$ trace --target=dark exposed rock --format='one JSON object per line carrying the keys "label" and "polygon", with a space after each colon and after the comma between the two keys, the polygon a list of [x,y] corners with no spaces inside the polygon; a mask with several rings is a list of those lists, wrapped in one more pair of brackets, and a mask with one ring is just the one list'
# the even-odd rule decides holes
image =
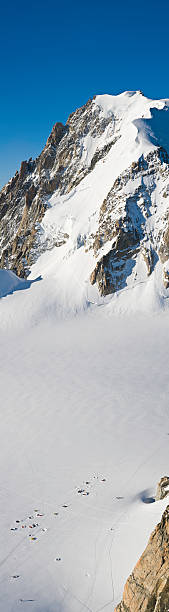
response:
{"label": "dark exposed rock", "polygon": [[[116,140],[116,136],[109,141],[101,150],[96,151],[90,164],[87,165],[83,154],[82,138],[89,133],[94,137],[102,134],[108,125],[112,123],[112,134],[114,134],[114,124],[112,116],[106,119],[100,114],[100,110],[97,106],[93,106],[93,101],[89,100],[84,106],[71,114],[65,126],[61,123],[56,123],[40,156],[34,161],[30,159],[21,163],[20,169],[0,193],[0,266],[12,268],[20,276],[26,276],[30,266],[39,254],[41,246],[37,240],[39,225],[47,208],[49,197],[58,189],[62,194],[68,192],[84,178],[94,167],[97,162],[108,153]],[[59,246],[64,243],[67,238],[63,237],[61,239],[56,236],[55,244]],[[35,250],[38,243],[38,254]]]}
{"label": "dark exposed rock", "polygon": [[109,251],[107,255],[105,255],[97,262],[96,267],[92,273],[90,277],[91,284],[97,282],[100,294],[105,295],[116,292],[118,290],[124,287],[126,283],[126,278],[129,274],[128,261],[136,255],[138,249],[137,244],[136,236],[129,232],[126,235],[122,230],[117,237],[117,241],[114,248]]}
{"label": "dark exposed rock", "polygon": [[149,249],[148,247],[147,249],[145,245],[142,249],[141,252],[147,268],[147,275],[149,276],[153,270],[155,258],[154,252],[151,245],[150,245]]}
{"label": "dark exposed rock", "polygon": [[[61,123],[55,124],[42,152],[36,160],[23,161],[19,170],[0,193],[0,266],[12,269],[20,276],[26,276],[31,265],[44,250],[64,244],[68,239],[68,234],[60,228],[56,229],[56,236],[46,236],[41,223],[44,215],[50,203],[50,197],[55,192],[61,195],[67,194],[80,183],[85,176],[92,172],[97,163],[104,159],[121,136],[119,118],[111,113],[105,117],[101,108],[90,99],[86,104],[70,115],[65,126]],[[169,175],[169,161],[166,151],[160,147],[134,162],[118,177],[104,200],[100,209],[99,221],[95,235],[91,234],[77,240],[76,247],[85,246],[85,251],[93,249],[97,264],[91,275],[91,283],[97,282],[100,293],[106,295],[126,286],[127,279],[136,264],[137,255],[141,255],[145,262],[148,276],[152,273],[158,257],[165,263],[169,256],[169,213],[167,213],[163,225],[163,234],[160,228],[155,240],[151,233],[151,229],[147,230],[147,220],[152,214],[153,193],[158,179],[162,176],[164,180],[163,194],[165,203],[169,188],[166,179]],[[85,139],[88,135],[92,142],[93,157],[90,156]],[[164,269],[164,286],[169,287],[168,271]],[[132,184],[131,192],[127,187]],[[104,133],[104,139],[99,139]],[[44,239],[40,240],[44,232]]]}
{"label": "dark exposed rock", "polygon": [[53,127],[52,131],[47,141],[46,145],[38,159],[38,162],[37,169],[40,174],[43,170],[48,170],[52,168],[54,164],[56,157],[56,151],[60,142],[67,131],[67,128],[61,123],[56,123]]}
{"label": "dark exposed rock", "polygon": [[169,288],[169,273],[166,269],[165,271],[164,269],[163,276],[164,287],[167,289]]}
{"label": "dark exposed rock", "polygon": [[[96,281],[101,295],[106,295],[114,292],[126,286],[126,279],[131,273],[135,265],[136,258],[136,254],[140,253],[145,261],[148,277],[152,272],[159,255],[162,261],[166,261],[169,256],[169,234],[168,229],[161,240],[161,235],[157,236],[156,244],[154,244],[154,239],[150,230],[147,234],[146,225],[147,219],[152,215],[152,201],[151,197],[155,188],[154,175],[159,176],[164,172],[167,177],[169,174],[169,160],[166,151],[159,147],[156,151],[148,154],[146,158],[142,155],[138,161],[132,163],[130,167],[121,175],[116,179],[112,188],[103,202],[101,207],[98,228],[95,236],[91,238],[90,248],[93,247],[94,253],[97,258],[96,268],[92,273],[90,279],[93,285]],[[125,191],[125,187],[129,181],[133,181],[137,178],[140,178],[140,185],[136,187],[133,195],[128,195]],[[113,241],[107,254],[102,256],[101,249],[109,241]],[[168,275],[166,271],[164,280],[165,286],[168,287]],[[146,179],[151,176],[151,180],[148,184]],[[165,250],[165,257],[161,257]]]}
{"label": "dark exposed rock", "polygon": [[26,191],[25,196],[25,206],[29,209],[36,194],[37,190],[34,184],[32,184],[30,188]]}
{"label": "dark exposed rock", "polygon": [[159,483],[158,483],[157,487],[156,498],[155,496],[156,501],[160,500],[164,498],[168,495],[169,495],[169,477],[167,476],[165,476],[161,478]]}
{"label": "dark exposed rock", "polygon": [[169,224],[167,228],[167,229],[164,234],[162,238],[162,239],[159,251],[159,255],[162,263],[164,263],[168,260],[169,256]]}

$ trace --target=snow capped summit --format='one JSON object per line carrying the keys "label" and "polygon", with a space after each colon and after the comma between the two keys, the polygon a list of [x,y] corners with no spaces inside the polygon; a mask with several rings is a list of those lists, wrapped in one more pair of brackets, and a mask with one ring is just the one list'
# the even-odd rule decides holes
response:
{"label": "snow capped summit", "polygon": [[116,96],[98,95],[71,114],[65,126],[60,123],[55,124],[42,153],[35,161],[22,162],[20,170],[0,192],[0,217],[1,239],[0,248],[1,266],[9,268],[22,277],[47,276],[55,277],[59,292],[64,294],[64,304],[74,302],[75,309],[90,301],[99,302],[100,297],[117,295],[126,288],[137,288],[142,283],[142,294],[146,284],[150,285],[149,297],[156,294],[158,300],[167,297],[169,284],[169,139],[169,100],[150,100],[139,91],[127,91]]}
{"label": "snow capped summit", "polygon": [[169,329],[168,324],[169,272],[169,100],[149,100],[138,91],[124,93],[117,96],[99,95],[71,114],[66,124],[56,123],[40,156],[34,160],[23,161],[20,170],[0,192],[0,338],[1,416],[0,439],[1,550],[1,612],[102,612],[112,612],[121,599],[124,583],[146,545],[148,537],[165,509],[166,500],[155,501],[156,484],[168,470]]}

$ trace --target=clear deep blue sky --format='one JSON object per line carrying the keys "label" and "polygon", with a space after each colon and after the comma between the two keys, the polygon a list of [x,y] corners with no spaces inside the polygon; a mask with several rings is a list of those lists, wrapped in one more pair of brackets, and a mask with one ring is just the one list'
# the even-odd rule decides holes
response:
{"label": "clear deep blue sky", "polygon": [[88,98],[98,93],[106,93],[115,94],[125,90],[141,89],[145,95],[154,98],[169,97],[169,0],[164,0],[160,3],[155,0],[102,1],[90,0],[81,1],[31,0],[26,1],[2,0],[0,16],[0,52],[1,74],[0,117],[0,182],[2,186],[19,167],[21,160],[37,156],[44,145],[53,125],[57,121],[65,122],[71,112],[86,102]]}

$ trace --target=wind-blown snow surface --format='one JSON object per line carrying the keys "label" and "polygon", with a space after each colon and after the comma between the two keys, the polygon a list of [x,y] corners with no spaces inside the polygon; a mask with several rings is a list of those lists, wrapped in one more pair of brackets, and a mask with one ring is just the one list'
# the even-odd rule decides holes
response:
{"label": "wind-blown snow surface", "polygon": [[125,580],[145,546],[150,532],[160,518],[167,501],[145,504],[145,498],[153,497],[157,481],[168,472],[169,419],[168,414],[169,381],[168,376],[169,342],[168,309],[164,312],[121,315],[112,313],[112,302],[100,307],[93,304],[75,317],[58,316],[54,283],[47,278],[38,282],[26,290],[16,292],[0,300],[1,343],[1,408],[0,453],[1,476],[0,485],[1,512],[0,581],[0,611],[15,612],[20,608],[27,612],[81,612],[87,610],[98,612],[104,609],[111,612],[121,597]]}

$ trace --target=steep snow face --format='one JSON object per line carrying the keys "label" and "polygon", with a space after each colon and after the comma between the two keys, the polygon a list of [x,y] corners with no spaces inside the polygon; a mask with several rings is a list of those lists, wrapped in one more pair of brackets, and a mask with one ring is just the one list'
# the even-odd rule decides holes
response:
{"label": "steep snow face", "polygon": [[1,298],[6,296],[14,291],[24,289],[28,286],[29,286],[29,283],[24,281],[24,280],[18,278],[13,272],[6,270],[0,269],[0,296]]}
{"label": "steep snow face", "polygon": [[40,157],[34,161],[24,162],[18,175],[2,190],[0,204],[1,228],[1,265],[13,268],[19,276],[30,275],[30,280],[38,276],[55,278],[61,300],[68,311],[73,301],[75,310],[93,301],[99,303],[100,296],[111,296],[142,283],[142,293],[148,280],[161,301],[168,296],[169,276],[169,157],[169,100],[149,100],[139,92],[124,92],[117,96],[102,95],[96,97],[70,116],[66,125],[56,124]]}
{"label": "steep snow face", "polygon": [[[121,132],[126,134],[127,138],[129,138],[128,130],[130,125],[130,130],[133,131],[133,126],[137,127],[135,135],[137,140],[143,147],[142,153],[146,153],[146,147],[150,148],[150,143],[163,146],[169,153],[169,116],[167,112],[169,107],[169,100],[157,100],[155,101],[147,98],[139,91],[135,92],[125,92],[117,96],[103,95],[97,96],[95,102],[99,107],[105,118],[107,118],[113,115],[118,117],[121,123]],[[127,150],[126,152],[126,161],[127,159]]]}
{"label": "steep snow face", "polygon": [[[73,292],[81,305],[82,294],[85,302],[91,301],[100,302],[99,295],[115,294],[112,304],[117,307],[116,297],[119,292],[136,287],[137,295],[141,293],[143,299],[136,300],[137,308],[158,308],[168,296],[168,260],[169,256],[168,239],[169,197],[169,162],[167,152],[155,144],[156,136],[150,127],[152,116],[152,109],[156,108],[159,113],[164,112],[166,117],[166,127],[168,122],[167,101],[159,101],[155,102],[148,100],[138,92],[132,93],[127,92],[118,96],[98,96],[93,102],[93,108],[100,107],[100,120],[112,118],[116,140],[105,157],[97,162],[93,169],[68,195],[55,192],[49,201],[49,207],[42,221],[37,241],[38,250],[50,248],[67,236],[64,246],[52,250],[51,254],[42,258],[42,267],[46,261],[48,275],[55,267],[55,274],[60,286],[66,286],[67,303],[71,304]],[[38,274],[40,270],[40,259],[32,270],[32,274]],[[103,136],[106,145],[111,122]],[[124,295],[119,299],[124,305]],[[129,306],[127,294],[125,297]]]}

